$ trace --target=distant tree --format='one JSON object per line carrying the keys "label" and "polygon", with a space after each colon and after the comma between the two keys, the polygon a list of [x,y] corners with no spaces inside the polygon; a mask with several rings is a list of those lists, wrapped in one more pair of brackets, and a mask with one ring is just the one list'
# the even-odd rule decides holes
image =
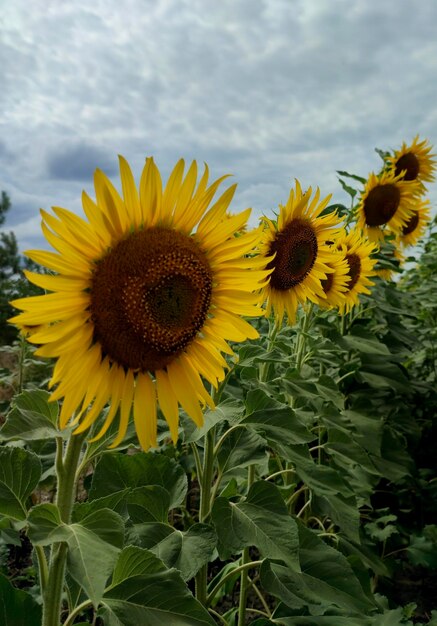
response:
{"label": "distant tree", "polygon": [[[13,299],[43,293],[42,290],[28,282],[23,273],[23,269],[31,269],[38,272],[39,266],[30,260],[21,256],[18,251],[18,246],[15,234],[12,232],[2,232],[0,235],[0,345],[10,344],[17,338],[18,332],[16,328],[6,321],[14,314],[15,309],[8,303]],[[6,192],[2,191],[0,202],[0,226],[4,224],[7,213],[11,206],[10,198]]]}

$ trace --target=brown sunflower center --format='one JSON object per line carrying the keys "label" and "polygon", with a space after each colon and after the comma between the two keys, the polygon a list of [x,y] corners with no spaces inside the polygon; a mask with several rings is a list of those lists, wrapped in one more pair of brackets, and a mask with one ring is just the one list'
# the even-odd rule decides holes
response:
{"label": "brown sunflower center", "polygon": [[212,285],[211,271],[205,254],[191,237],[169,229],[158,227],[133,233],[116,245],[96,266],[93,274],[91,290],[91,314],[94,327],[94,340],[101,345],[103,353],[121,366],[135,370],[152,371],[166,367],[194,338],[203,326],[211,303]]}
{"label": "brown sunflower center", "polygon": [[418,159],[414,153],[408,152],[400,157],[396,162],[395,171],[396,176],[402,173],[402,171],[407,170],[403,178],[404,180],[409,181],[414,180],[418,177],[420,168]]}
{"label": "brown sunflower center", "polygon": [[392,184],[378,185],[371,190],[364,201],[364,209],[366,224],[371,227],[381,226],[387,223],[395,214],[399,206],[401,197],[400,191],[396,185]]}
{"label": "brown sunflower center", "polygon": [[321,281],[321,285],[323,289],[325,294],[328,294],[331,290],[333,285],[334,279],[334,273],[330,273],[326,275],[326,279],[322,279]]}
{"label": "brown sunflower center", "polygon": [[419,221],[419,216],[418,212],[415,212],[413,216],[408,220],[407,224],[403,227],[402,232],[403,235],[405,236],[413,232],[414,232],[418,225]]}
{"label": "brown sunflower center", "polygon": [[316,235],[311,224],[304,220],[296,218],[277,233],[269,248],[269,254],[275,254],[275,258],[267,265],[268,269],[274,268],[270,278],[270,285],[277,290],[285,291],[301,283],[310,272],[317,258],[318,246]]}
{"label": "brown sunflower center", "polygon": [[347,276],[349,277],[349,281],[347,285],[349,291],[351,291],[359,279],[361,272],[361,261],[359,256],[355,254],[350,254],[345,256],[349,267]]}

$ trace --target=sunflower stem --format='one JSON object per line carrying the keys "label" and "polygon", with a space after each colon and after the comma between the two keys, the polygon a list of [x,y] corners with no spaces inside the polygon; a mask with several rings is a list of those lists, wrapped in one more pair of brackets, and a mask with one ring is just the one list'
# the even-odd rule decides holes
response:
{"label": "sunflower stem", "polygon": [[[238,613],[238,626],[244,626],[245,622],[248,586],[248,581],[247,572],[243,569],[240,579],[240,589]],[[251,464],[248,468],[247,487],[247,491],[248,493],[254,481],[255,475],[255,466]],[[242,556],[242,567],[250,562],[249,548],[245,547],[243,551]]]}
{"label": "sunflower stem", "polygon": [[[200,494],[199,517],[199,522],[204,522],[209,515],[211,506],[211,493],[214,468],[214,462],[215,426],[206,433],[205,437],[202,476],[200,483]],[[196,576],[195,582],[196,586],[196,597],[205,607],[207,598],[207,583],[208,567],[206,563],[199,571]]]}
{"label": "sunflower stem", "polygon": [[[64,454],[62,437],[57,438],[56,468],[58,481],[56,502],[59,512],[61,521],[66,524],[70,523],[72,510],[76,494],[77,476],[76,472],[79,461],[85,434],[81,435],[71,435]],[[43,617],[42,626],[59,626],[60,621],[62,598],[65,576],[65,569],[68,547],[65,542],[59,542],[52,545],[46,588],[43,597]]]}

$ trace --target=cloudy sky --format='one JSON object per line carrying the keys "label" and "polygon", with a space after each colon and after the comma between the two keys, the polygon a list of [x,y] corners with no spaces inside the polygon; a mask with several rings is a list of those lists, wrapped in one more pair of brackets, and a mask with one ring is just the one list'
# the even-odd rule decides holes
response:
{"label": "cloudy sky", "polygon": [[[382,164],[373,148],[396,149],[419,133],[437,147],[437,0],[123,0],[30,0],[3,3],[0,19],[0,187],[10,195],[13,204],[5,226],[15,231],[21,248],[47,247],[40,233],[39,207],[63,206],[81,213],[80,195],[83,188],[93,195],[92,171],[99,166],[117,182],[117,154],[123,154],[131,164],[138,181],[146,155],[153,155],[165,179],[179,157],[208,162],[213,179],[230,172],[239,186],[232,207],[234,212],[252,206],[254,219],[285,201],[295,177],[305,186],[319,186],[323,195],[333,193],[336,201],[347,202],[337,180],[336,170],[346,170],[365,176]],[[429,188],[434,211],[437,204],[437,183]]]}

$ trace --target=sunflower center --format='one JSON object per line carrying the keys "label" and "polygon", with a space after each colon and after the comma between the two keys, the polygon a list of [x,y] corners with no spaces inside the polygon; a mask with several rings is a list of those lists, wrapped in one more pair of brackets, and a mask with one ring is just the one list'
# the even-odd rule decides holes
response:
{"label": "sunflower center", "polygon": [[326,279],[322,279],[321,281],[321,285],[323,289],[325,294],[328,294],[332,288],[334,280],[334,273],[330,273],[326,275]]}
{"label": "sunflower center", "polygon": [[418,225],[419,221],[419,216],[418,212],[415,212],[413,216],[408,220],[407,224],[403,227],[402,232],[403,235],[405,236],[413,232],[414,232]]}
{"label": "sunflower center", "polygon": [[359,279],[361,271],[361,261],[359,256],[355,254],[346,255],[346,260],[348,264],[349,268],[347,276],[349,277],[349,281],[347,286],[349,291],[351,291]]}
{"label": "sunflower center", "polygon": [[418,177],[420,168],[419,165],[419,161],[415,154],[411,152],[408,152],[400,157],[396,162],[395,171],[396,176],[402,173],[402,171],[407,170],[403,178],[404,180],[409,181],[414,180]]}
{"label": "sunflower center", "polygon": [[374,187],[369,193],[364,202],[364,210],[367,226],[374,227],[384,225],[394,216],[399,206],[401,197],[400,192],[397,186],[393,184],[385,184]]}
{"label": "sunflower center", "polygon": [[275,258],[267,265],[268,269],[274,268],[270,278],[270,283],[273,288],[283,291],[287,290],[301,283],[310,272],[314,264],[317,257],[318,248],[317,237],[312,227],[307,221],[296,218],[286,225],[282,230],[277,233],[275,238],[270,245],[269,254],[275,254]]}
{"label": "sunflower center", "polygon": [[212,279],[210,268],[205,254],[191,237],[170,229],[158,227],[133,233],[119,242],[96,266],[92,277],[91,296],[91,314],[94,327],[94,340],[100,344],[103,352],[110,360],[132,370],[154,371],[165,367],[188,346],[203,326],[211,303]]}

